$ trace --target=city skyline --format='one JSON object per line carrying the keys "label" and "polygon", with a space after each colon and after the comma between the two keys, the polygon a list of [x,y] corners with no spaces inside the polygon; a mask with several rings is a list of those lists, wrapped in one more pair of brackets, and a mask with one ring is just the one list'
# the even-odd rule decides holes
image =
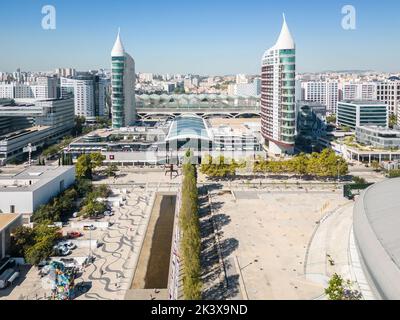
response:
{"label": "city skyline", "polygon": [[[340,24],[344,16],[341,11],[344,4],[340,0],[322,4],[315,1],[300,4],[293,1],[279,3],[255,1],[248,3],[229,2],[223,1],[212,5],[207,1],[198,4],[178,2],[172,9],[167,3],[156,1],[151,4],[125,2],[112,10],[109,4],[103,3],[97,7],[72,1],[66,5],[59,1],[52,1],[56,10],[56,30],[43,30],[41,26],[43,2],[33,1],[24,4],[20,1],[5,4],[5,8],[9,13],[2,21],[0,36],[9,40],[0,54],[0,70],[6,72],[14,71],[18,68],[34,71],[45,71],[60,67],[72,67],[83,70],[109,68],[108,53],[119,26],[127,49],[135,57],[138,72],[166,73],[229,74],[241,73],[259,74],[258,68],[263,52],[275,42],[282,12],[285,12],[298,44],[298,72],[320,72],[326,70],[370,70],[388,72],[398,72],[396,56],[400,45],[392,40],[400,24],[394,17],[399,4],[387,1],[377,4],[370,1],[352,1],[356,11],[356,30],[344,30]],[[31,47],[29,57],[25,53],[24,46]],[[24,23],[15,24],[16,19]]]}

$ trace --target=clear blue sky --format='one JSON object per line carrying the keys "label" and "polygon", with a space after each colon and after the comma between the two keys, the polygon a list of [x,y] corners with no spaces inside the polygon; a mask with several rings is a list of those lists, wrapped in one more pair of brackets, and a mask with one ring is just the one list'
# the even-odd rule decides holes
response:
{"label": "clear blue sky", "polygon": [[[263,52],[275,43],[281,27],[282,11],[286,13],[288,23],[297,45],[297,65],[300,72],[346,69],[369,69],[392,72],[400,71],[399,59],[400,55],[400,2],[396,0],[303,0],[197,0],[153,0],[147,1],[129,0],[49,0],[45,1],[29,0],[3,0],[1,5],[0,34],[1,43],[0,58],[0,71],[13,71],[19,67],[23,70],[51,70],[57,67],[74,67],[80,70],[104,68],[109,68],[110,60],[109,55],[115,39],[118,27],[121,27],[122,38],[126,49],[135,59],[138,72],[217,74],[258,73]],[[353,4],[357,11],[357,30],[347,31],[341,28],[341,7],[347,4]],[[57,29],[52,31],[41,29],[42,6],[48,4],[55,5],[57,12]]]}

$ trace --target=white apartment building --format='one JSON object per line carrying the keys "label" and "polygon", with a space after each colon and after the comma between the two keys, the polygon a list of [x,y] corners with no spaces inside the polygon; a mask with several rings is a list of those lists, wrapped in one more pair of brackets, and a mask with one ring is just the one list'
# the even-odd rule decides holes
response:
{"label": "white apartment building", "polygon": [[301,86],[304,91],[304,100],[306,101],[317,102],[327,107],[327,114],[336,114],[337,110],[337,106],[339,99],[339,86],[338,82],[334,81],[308,81],[306,82],[302,82]]}
{"label": "white apartment building", "polygon": [[399,110],[400,106],[400,79],[396,78],[391,78],[394,80],[388,80],[377,84],[377,100],[382,101],[389,106],[389,113],[397,115],[398,123],[400,126],[400,116],[399,118],[400,112]]}
{"label": "white apartment building", "polygon": [[152,82],[154,77],[153,73],[140,73],[139,76],[139,81],[142,82]]}
{"label": "white apartment building", "polygon": [[57,99],[57,90],[58,82],[57,78],[53,77],[38,77],[35,82],[31,83],[20,83],[14,82],[10,84],[6,84],[4,83],[0,84],[0,98],[17,99],[31,98],[40,99]]}
{"label": "white apartment building", "polygon": [[373,101],[377,100],[377,83],[371,82],[360,83],[350,82],[342,83],[339,86],[341,94],[341,100],[357,100],[366,101],[370,100]]}
{"label": "white apartment building", "polygon": [[76,75],[76,70],[72,68],[59,68],[55,70],[55,73],[60,77],[75,77]]}
{"label": "white apartment building", "polygon": [[237,75],[236,76],[236,84],[248,84],[249,82],[249,80],[245,74],[239,74]]}
{"label": "white apartment building", "polygon": [[61,97],[66,98],[72,93],[74,97],[75,115],[84,116],[89,121],[95,121],[97,116],[105,116],[107,108],[106,103],[107,92],[109,84],[109,80],[92,75],[87,75],[85,76],[80,76],[76,78],[60,78],[61,93]]}
{"label": "white apartment building", "polygon": [[228,87],[228,95],[241,96],[257,96],[261,94],[261,80],[260,78],[256,78],[252,83],[242,83],[230,84]]}
{"label": "white apartment building", "polygon": [[296,62],[296,48],[295,43],[284,18],[282,29],[278,39],[274,46],[267,50],[262,57],[262,68],[261,73],[262,77],[261,96],[261,130],[263,138],[268,145],[269,151],[275,154],[290,154],[294,152],[296,129],[295,84]]}

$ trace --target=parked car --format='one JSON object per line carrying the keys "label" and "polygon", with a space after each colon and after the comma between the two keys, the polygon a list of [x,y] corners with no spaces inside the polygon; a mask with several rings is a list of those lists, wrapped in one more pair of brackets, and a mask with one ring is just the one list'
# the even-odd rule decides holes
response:
{"label": "parked car", "polygon": [[71,231],[67,233],[67,238],[72,239],[78,238],[84,235],[80,232],[76,231]]}
{"label": "parked car", "polygon": [[83,230],[94,230],[97,228],[93,225],[85,225],[84,227],[83,225]]}
{"label": "parked car", "polygon": [[61,242],[57,245],[60,246],[67,247],[67,248],[72,250],[76,248],[77,247],[76,244],[75,244],[70,241],[65,241]]}
{"label": "parked car", "polygon": [[104,212],[104,216],[113,216],[114,214],[112,211],[108,210]]}
{"label": "parked car", "polygon": [[53,247],[54,250],[56,255],[62,256],[66,256],[72,253],[71,249],[64,245],[57,245]]}

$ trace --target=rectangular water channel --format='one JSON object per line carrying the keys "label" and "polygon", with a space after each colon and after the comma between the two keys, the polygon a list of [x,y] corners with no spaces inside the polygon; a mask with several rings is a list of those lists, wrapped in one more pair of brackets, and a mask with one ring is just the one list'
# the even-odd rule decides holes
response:
{"label": "rectangular water channel", "polygon": [[131,290],[138,289],[166,289],[168,286],[171,249],[173,235],[176,200],[176,195],[157,194],[143,244],[140,254],[135,274],[131,286]]}

